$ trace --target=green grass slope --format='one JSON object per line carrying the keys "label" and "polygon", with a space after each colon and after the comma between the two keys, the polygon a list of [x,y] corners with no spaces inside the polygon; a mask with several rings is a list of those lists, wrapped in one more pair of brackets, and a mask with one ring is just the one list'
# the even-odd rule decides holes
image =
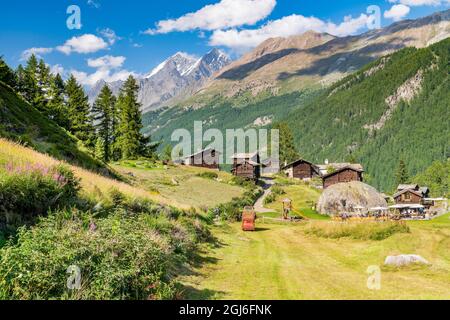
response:
{"label": "green grass slope", "polygon": [[102,163],[94,159],[84,147],[80,144],[76,138],[40,113],[21,98],[8,86],[0,81],[0,136],[20,143],[31,147],[39,152],[48,154],[60,160],[64,160],[76,165],[95,170],[104,167]]}
{"label": "green grass slope", "polygon": [[[425,49],[407,48],[392,55],[384,62],[380,60],[370,64],[355,74],[335,84],[315,100],[289,115],[286,119],[294,131],[297,147],[304,157],[313,161],[322,162],[327,158],[331,161],[341,161],[346,159],[350,154],[359,161],[363,163],[372,179],[371,184],[388,192],[393,189],[395,182],[395,174],[400,158],[406,162],[410,176],[423,171],[435,161],[447,159],[449,153],[450,127],[450,84],[449,80],[450,66],[450,37],[445,40]],[[401,101],[381,129],[372,132],[364,127],[378,122],[388,110],[386,99],[395,93],[407,81],[417,75],[420,69],[423,73],[423,80],[420,91],[410,102]]]}

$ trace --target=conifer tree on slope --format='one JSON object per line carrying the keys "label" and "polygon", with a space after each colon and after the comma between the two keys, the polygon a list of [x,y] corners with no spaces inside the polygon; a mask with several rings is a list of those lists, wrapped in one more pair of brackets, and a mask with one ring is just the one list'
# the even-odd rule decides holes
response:
{"label": "conifer tree on slope", "polygon": [[[23,75],[19,75],[20,86],[21,90],[21,94],[29,103],[33,105],[38,92],[38,82],[37,78],[38,66],[38,60],[34,54],[28,58],[26,66],[23,70]],[[22,70],[18,70],[19,72]]]}
{"label": "conifer tree on slope", "polygon": [[16,87],[16,78],[15,74],[6,63],[3,59],[2,55],[1,57],[0,55],[0,81],[1,81],[11,86],[12,87]]}
{"label": "conifer tree on slope", "polygon": [[397,185],[409,183],[409,174],[407,169],[406,164],[403,160],[400,160],[396,175],[396,179]]}
{"label": "conifer tree on slope", "polygon": [[38,64],[36,72],[37,89],[36,89],[34,98],[32,104],[40,111],[48,116],[48,111],[47,107],[48,99],[48,95],[50,88],[51,77],[52,78],[49,67],[45,63],[41,58]]}
{"label": "conifer tree on slope", "polygon": [[59,125],[64,128],[69,129],[69,125],[67,109],[65,103],[65,85],[63,80],[59,74],[56,74],[56,76],[50,76],[50,84],[49,88],[48,93],[47,114],[49,118],[53,120]]}
{"label": "conifer tree on slope", "polygon": [[17,68],[15,72],[16,84],[15,88],[18,93],[23,97],[25,98],[24,94],[25,90],[25,84],[26,72],[24,67],[23,67],[21,63]]}
{"label": "conifer tree on slope", "polygon": [[279,130],[279,138],[280,160],[280,164],[283,165],[294,161],[298,159],[299,155],[295,148],[294,139],[293,134],[288,124],[282,122],[275,125],[272,129]]}
{"label": "conifer tree on slope", "polygon": [[95,141],[95,137],[94,128],[92,122],[92,118],[90,115],[90,106],[88,102],[88,98],[85,94],[82,86],[78,84],[74,76],[72,75],[66,82],[67,107],[69,126],[69,131],[82,141],[89,147],[94,147]]}
{"label": "conifer tree on slope", "polygon": [[122,87],[118,102],[118,107],[120,111],[120,122],[118,130],[118,134],[117,143],[120,149],[122,159],[134,159],[140,156],[149,156],[149,150],[147,146],[150,140],[141,133],[143,127],[142,122],[142,117],[140,109],[140,105],[137,100],[137,94],[139,87],[135,79],[131,75]]}
{"label": "conifer tree on slope", "polygon": [[[112,150],[112,145],[114,142],[114,128],[116,120],[116,99],[109,87],[106,84],[102,89],[93,107],[94,117],[96,124],[96,128],[98,139],[96,145],[96,154],[101,155],[100,159],[106,162],[110,161]],[[99,148],[103,148],[100,153]]]}

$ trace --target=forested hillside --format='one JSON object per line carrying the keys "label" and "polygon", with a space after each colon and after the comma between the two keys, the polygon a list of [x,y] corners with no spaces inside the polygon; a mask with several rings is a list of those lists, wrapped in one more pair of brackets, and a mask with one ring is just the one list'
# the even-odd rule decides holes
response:
{"label": "forested hillside", "polygon": [[148,133],[152,133],[152,138],[162,140],[165,144],[170,143],[170,136],[175,129],[183,128],[193,132],[194,121],[203,121],[204,129],[215,128],[222,130],[254,127],[258,128],[263,127],[268,127],[272,124],[283,119],[294,109],[303,105],[312,100],[317,96],[317,92],[312,90],[306,90],[301,92],[296,92],[284,95],[268,97],[258,102],[248,104],[244,102],[234,104],[235,100],[224,100],[220,98],[214,101],[210,101],[208,106],[200,108],[173,108],[155,112],[144,114],[143,118],[144,130]]}
{"label": "forested hillside", "polygon": [[344,79],[334,85],[315,100],[290,114],[286,119],[294,132],[298,149],[304,157],[313,161],[323,161],[327,158],[331,161],[340,161],[351,158],[364,164],[372,184],[385,191],[391,191],[395,183],[395,172],[401,159],[405,162],[410,176],[414,176],[427,168],[433,161],[444,160],[449,156],[450,85],[449,81],[450,37],[443,41],[428,48],[420,49],[408,48],[370,64],[355,74]]}

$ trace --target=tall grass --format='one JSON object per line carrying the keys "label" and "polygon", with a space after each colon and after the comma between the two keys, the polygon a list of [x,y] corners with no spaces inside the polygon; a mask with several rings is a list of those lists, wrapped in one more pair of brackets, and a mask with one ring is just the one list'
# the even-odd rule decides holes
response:
{"label": "tall grass", "polygon": [[344,238],[348,238],[362,240],[369,240],[380,241],[388,238],[397,233],[409,233],[410,231],[409,227],[405,224],[394,222],[348,222],[344,223],[332,222],[310,222],[305,230],[306,234],[312,235],[324,238],[337,239]]}
{"label": "tall grass", "polygon": [[16,229],[19,225],[32,223],[35,218],[45,214],[49,211],[71,205],[77,199],[79,188],[79,181],[74,176],[71,170],[61,165],[50,167],[28,163],[26,166],[16,166],[9,164],[3,168],[0,167],[0,230],[5,231],[10,231]]}
{"label": "tall grass", "polygon": [[93,202],[98,201],[102,198],[102,193],[114,188],[130,197],[141,198],[149,198],[156,202],[175,206],[182,209],[189,209],[188,207],[160,196],[160,195],[133,186],[124,182],[102,176],[88,170],[59,161],[47,155],[35,151],[4,139],[0,138],[0,167],[12,163],[17,166],[25,166],[28,164],[44,165],[48,167],[64,164],[73,171],[76,177],[80,179],[81,191],[81,195]]}
{"label": "tall grass", "polygon": [[[210,235],[198,218],[146,201],[138,203],[125,201],[121,205],[106,209],[107,216],[100,218],[90,213],[73,210],[61,211],[42,219],[31,229],[20,228],[16,244],[10,244],[0,250],[0,299],[90,299],[122,300],[126,299],[153,300],[178,298],[181,293],[175,278],[180,270],[190,258],[194,251],[198,242],[207,239]],[[70,275],[67,270],[80,270],[79,287],[67,287]]]}

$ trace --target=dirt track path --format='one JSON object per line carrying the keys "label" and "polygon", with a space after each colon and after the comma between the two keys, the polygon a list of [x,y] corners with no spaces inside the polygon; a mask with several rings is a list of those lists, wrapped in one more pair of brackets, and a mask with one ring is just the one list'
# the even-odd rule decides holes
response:
{"label": "dirt track path", "polygon": [[264,178],[260,180],[265,183],[264,184],[264,188],[263,186],[264,191],[263,195],[257,200],[254,206],[256,213],[270,213],[274,211],[275,210],[265,208],[264,205],[264,201],[266,197],[270,195],[272,186],[273,186],[275,182],[271,179],[267,178]]}

